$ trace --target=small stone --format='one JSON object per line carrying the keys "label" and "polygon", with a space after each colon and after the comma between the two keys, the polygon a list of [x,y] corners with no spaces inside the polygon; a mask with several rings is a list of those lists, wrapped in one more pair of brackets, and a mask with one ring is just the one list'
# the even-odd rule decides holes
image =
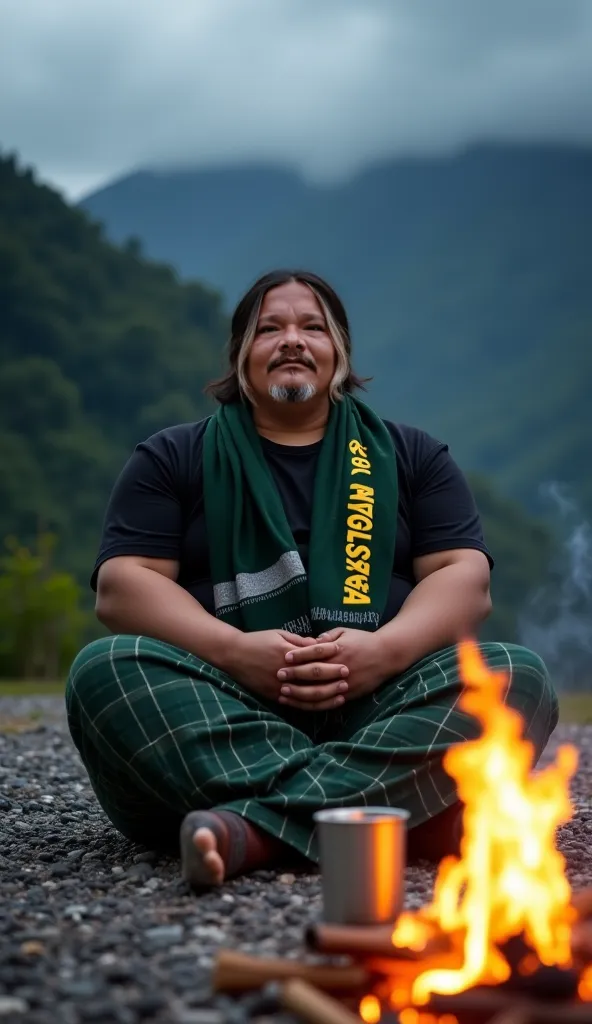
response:
{"label": "small stone", "polygon": [[120,1015],[115,1016],[116,1010],[111,1000],[106,999],[95,1002],[88,1003],[78,1007],[78,1014],[83,1021],[99,1021],[103,1024],[121,1019]]}
{"label": "small stone", "polygon": [[166,1006],[167,1001],[165,996],[157,992],[144,993],[136,1000],[132,1004],[133,1007],[140,1016],[152,1016]]}
{"label": "small stone", "polygon": [[132,965],[122,962],[117,958],[113,958],[113,962],[105,962],[105,958],[101,956],[100,961],[103,971],[103,975],[105,979],[112,983],[125,983],[133,980],[134,976],[134,969]]}
{"label": "small stone", "polygon": [[10,1019],[11,1015],[21,1015],[25,1013],[29,1010],[29,1006],[26,1001],[18,997],[0,996],[0,1018],[4,1017]]}
{"label": "small stone", "polygon": [[63,994],[75,999],[90,999],[96,996],[99,990],[99,986],[95,980],[91,978],[81,979],[62,979],[60,982],[60,988]]}
{"label": "small stone", "polygon": [[234,892],[238,895],[253,895],[257,891],[256,887],[248,883],[241,883],[234,886]]}
{"label": "small stone", "polygon": [[27,899],[33,902],[41,900],[45,900],[46,896],[45,892],[42,886],[36,884],[29,887],[27,891]]}
{"label": "small stone", "polygon": [[157,853],[154,851],[146,851],[133,856],[133,863],[138,864],[142,863],[153,864],[157,861],[158,857]]}
{"label": "small stone", "polygon": [[37,940],[30,940],[23,943],[20,948],[20,952],[25,956],[42,956],[45,952],[45,947],[43,943]]}
{"label": "small stone", "polygon": [[125,869],[120,865],[116,865],[111,868],[111,873],[115,876],[120,876],[124,875],[125,871]]}
{"label": "small stone", "polygon": [[69,876],[71,870],[71,866],[65,862],[59,861],[50,866],[49,871],[52,876],[60,878],[64,878]]}
{"label": "small stone", "polygon": [[7,811],[11,809],[11,801],[4,797],[0,797],[0,810]]}
{"label": "small stone", "polygon": [[183,926],[179,925],[164,925],[151,928],[144,932],[144,940],[152,950],[164,949],[182,942],[184,934]]}
{"label": "small stone", "polygon": [[199,1009],[181,1010],[175,1018],[175,1024],[224,1024],[225,1018],[223,1014],[219,1011],[211,1009]]}
{"label": "small stone", "polygon": [[228,893],[226,893],[221,896],[221,901],[230,904],[235,902],[235,897]]}
{"label": "small stone", "polygon": [[63,916],[66,918],[71,918],[76,921],[81,919],[88,911],[88,906],[81,904],[71,904],[66,906],[63,912]]}
{"label": "small stone", "polygon": [[287,873],[279,876],[278,880],[281,884],[288,885],[293,885],[296,880],[295,874]]}
{"label": "small stone", "polygon": [[40,796],[40,800],[44,803],[49,804],[54,802],[54,796],[48,794]]}
{"label": "small stone", "polygon": [[267,897],[267,899],[270,905],[278,908],[288,906],[292,902],[290,894],[278,892],[270,892]]}
{"label": "small stone", "polygon": [[150,864],[142,861],[142,862],[133,863],[127,870],[125,873],[126,878],[139,881],[144,881],[152,877],[153,870]]}
{"label": "small stone", "polygon": [[220,927],[203,925],[201,926],[195,926],[192,930],[192,934],[197,938],[204,940],[210,940],[217,943],[220,943],[224,941],[226,937],[226,932]]}

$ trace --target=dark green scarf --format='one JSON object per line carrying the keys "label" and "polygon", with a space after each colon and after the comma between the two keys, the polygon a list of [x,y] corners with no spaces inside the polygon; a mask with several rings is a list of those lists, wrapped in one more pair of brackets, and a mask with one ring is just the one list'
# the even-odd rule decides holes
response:
{"label": "dark green scarf", "polygon": [[398,494],[396,455],[391,435],[381,419],[363,403],[347,395],[342,401],[333,404],[318,458],[313,499],[308,575],[304,567],[248,407],[240,402],[221,406],[206,427],[203,452],[205,514],[217,617],[247,632],[275,628],[313,636],[340,625],[370,630],[377,628],[386,603],[393,564],[397,518]]}

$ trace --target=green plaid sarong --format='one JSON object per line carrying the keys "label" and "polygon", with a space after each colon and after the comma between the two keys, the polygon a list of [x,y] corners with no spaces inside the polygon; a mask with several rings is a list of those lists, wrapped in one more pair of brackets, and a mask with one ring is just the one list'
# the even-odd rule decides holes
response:
{"label": "green plaid sarong", "polygon": [[[83,649],[72,664],[66,694],[69,727],[101,806],[118,830],[128,837],[148,845],[177,842],[180,820],[189,811],[217,807],[236,812],[314,861],[317,857],[312,815],[320,808],[360,805],[397,806],[410,811],[410,829],[439,814],[456,800],[455,784],[443,769],[442,758],[449,746],[478,735],[477,722],[457,708],[461,689],[455,648],[448,648],[423,660],[367,696],[325,713],[285,713],[279,705],[263,702],[223,673],[183,650],[150,638],[121,635],[98,640]],[[540,657],[519,646],[488,643],[480,646],[489,666],[510,671],[507,703],[522,714],[537,760],[557,722],[557,699]]]}

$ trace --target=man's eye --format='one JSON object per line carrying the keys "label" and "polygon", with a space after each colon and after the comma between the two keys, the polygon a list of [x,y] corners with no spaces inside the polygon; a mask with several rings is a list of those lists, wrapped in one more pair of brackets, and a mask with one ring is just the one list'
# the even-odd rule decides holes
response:
{"label": "man's eye", "polygon": [[316,324],[312,324],[306,327],[307,332],[308,331],[318,331],[322,332],[326,331],[324,325]]}
{"label": "man's eye", "polygon": [[258,333],[261,334],[273,332],[277,330],[277,327],[270,325],[264,325],[258,328]]}

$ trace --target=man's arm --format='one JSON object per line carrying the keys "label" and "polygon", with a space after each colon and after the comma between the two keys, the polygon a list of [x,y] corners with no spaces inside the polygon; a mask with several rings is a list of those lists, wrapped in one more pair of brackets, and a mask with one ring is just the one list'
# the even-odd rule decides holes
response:
{"label": "man's arm", "polygon": [[[247,633],[218,620],[176,582],[178,563],[174,560],[146,558],[142,556],[119,556],[104,562],[99,571],[96,610],[97,618],[113,632],[147,636],[158,639],[189,652],[226,673],[250,690],[270,700],[278,700],[281,684],[276,674],[287,653],[315,641],[277,630]],[[318,666],[318,673],[331,707],[337,693],[343,665],[325,663]],[[338,652],[335,643],[326,646],[330,653]]]}
{"label": "man's arm", "polygon": [[490,592],[490,570],[487,556],[481,551],[469,549],[458,549],[419,556],[414,561],[414,572],[417,583],[396,616],[375,633],[391,673],[398,674],[426,655],[475,634],[479,625],[488,617],[492,608]]}
{"label": "man's arm", "polygon": [[230,655],[242,636],[241,631],[209,614],[193,596],[177,584],[178,564],[177,560],[130,555],[114,557],[103,563],[98,573],[97,594],[95,609],[97,617],[112,633],[125,633],[153,637],[188,651],[224,671],[228,671]]}

